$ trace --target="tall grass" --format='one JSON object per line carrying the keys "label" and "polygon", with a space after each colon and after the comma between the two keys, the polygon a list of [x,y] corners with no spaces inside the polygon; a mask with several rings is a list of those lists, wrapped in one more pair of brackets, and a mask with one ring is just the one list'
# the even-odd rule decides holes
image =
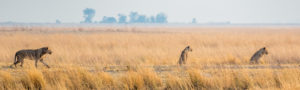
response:
{"label": "tall grass", "polygon": [[282,28],[282,30],[278,30],[278,28],[181,28],[166,28],[158,29],[167,32],[150,32],[146,28],[136,29],[142,32],[97,32],[93,33],[85,32],[54,32],[56,28],[50,28],[49,31],[53,31],[53,33],[28,31],[20,32],[1,32],[0,42],[4,42],[0,46],[0,61],[4,63],[13,63],[13,56],[15,52],[21,49],[33,49],[48,46],[55,52],[45,61],[51,64],[62,64],[87,66],[110,65],[175,65],[182,49],[188,45],[190,45],[193,51],[189,56],[188,64],[192,65],[221,64],[248,64],[251,56],[255,51],[265,46],[270,53],[267,57],[262,58],[264,63],[269,64],[276,64],[299,63],[300,40],[298,28]]}
{"label": "tall grass", "polygon": [[159,74],[155,72],[151,71],[130,71],[122,73],[92,72],[88,71],[84,69],[79,69],[75,68],[73,69],[63,69],[63,71],[42,69],[40,70],[29,69],[22,71],[1,71],[0,76],[0,89],[37,89],[46,90],[57,89],[61,90],[70,89],[115,89],[138,90],[145,89],[150,90],[165,89],[169,90],[180,89],[242,89],[295,89],[299,88],[300,70],[296,69],[281,69],[277,70],[271,69],[262,69],[258,70],[254,69],[226,70],[218,70],[220,69],[209,70],[189,69],[185,71],[178,71],[187,75],[183,75],[176,74],[172,72],[165,72],[165,74]]}
{"label": "tall grass", "polygon": [[[300,36],[298,27],[249,27],[245,28],[237,27],[212,27],[190,28],[159,28],[155,27],[151,28],[141,27],[132,28],[126,27],[26,27],[0,27],[0,62],[0,90],[12,89],[16,90],[29,89],[56,90],[82,90],[88,89],[101,90],[105,89],[150,90],[158,90],[165,89],[169,90],[184,89],[248,89],[300,89],[300,71],[296,68],[279,69],[265,68],[260,69],[238,68],[217,68],[223,66],[257,66],[249,64],[249,60],[252,54],[261,47],[266,47],[270,54],[261,58],[261,66],[276,65],[294,66],[300,63]],[[53,68],[47,69],[39,62],[38,69],[34,68],[34,61],[26,60],[23,68],[6,68],[12,64],[15,52],[22,49],[33,49],[48,46],[54,52],[43,60]],[[193,50],[188,57],[187,65],[182,67],[176,66],[181,50],[189,44]],[[204,68],[214,66],[215,68]]]}

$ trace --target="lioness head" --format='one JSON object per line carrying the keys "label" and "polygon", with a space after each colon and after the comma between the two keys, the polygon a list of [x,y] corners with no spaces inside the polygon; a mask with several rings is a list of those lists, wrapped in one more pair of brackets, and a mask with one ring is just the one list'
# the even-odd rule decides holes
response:
{"label": "lioness head", "polygon": [[263,49],[263,53],[267,55],[268,53],[267,49],[266,48],[266,47],[261,48]]}
{"label": "lioness head", "polygon": [[46,53],[51,54],[52,54],[52,51],[47,48],[49,47],[42,47],[44,48],[40,48],[42,49],[42,53],[48,54]]}
{"label": "lioness head", "polygon": [[187,46],[186,49],[191,52],[192,52],[192,48],[189,47],[191,46]]}

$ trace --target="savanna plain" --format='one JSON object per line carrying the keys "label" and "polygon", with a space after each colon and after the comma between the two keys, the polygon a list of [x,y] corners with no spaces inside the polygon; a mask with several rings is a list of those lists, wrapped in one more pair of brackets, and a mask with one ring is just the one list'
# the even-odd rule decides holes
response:
{"label": "savanna plain", "polygon": [[[274,90],[278,89],[293,90],[300,90],[300,27],[294,26],[214,26],[210,27],[206,26],[198,27],[165,27],[161,26],[153,27],[132,26],[98,27],[95,26],[91,27],[65,27],[35,26],[30,27],[14,26],[1,26],[0,31],[0,90],[22,90],[26,89],[37,90],[87,90],[91,89],[96,90],[192,90],[243,90],[247,89],[254,90]],[[44,60],[51,68],[46,68],[43,64],[39,63],[36,69],[33,60],[25,60],[23,67],[9,67],[14,61],[14,55],[18,50],[27,49],[36,49],[46,46],[52,50],[52,54],[45,57]],[[256,51],[265,46],[269,53],[261,58],[258,64],[250,64],[250,58]],[[193,51],[189,53],[186,65],[179,66],[178,62],[181,52],[186,46],[190,46]]]}

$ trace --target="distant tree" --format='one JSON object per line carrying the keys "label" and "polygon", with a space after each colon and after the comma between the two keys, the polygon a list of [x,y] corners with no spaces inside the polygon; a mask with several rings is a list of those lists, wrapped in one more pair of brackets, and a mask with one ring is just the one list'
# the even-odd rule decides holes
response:
{"label": "distant tree", "polygon": [[108,17],[104,16],[101,22],[102,23],[117,23],[117,20],[113,17]]}
{"label": "distant tree", "polygon": [[61,21],[57,19],[56,22],[56,24],[61,24]]}
{"label": "distant tree", "polygon": [[150,19],[150,23],[155,23],[155,16],[151,16]]}
{"label": "distant tree", "polygon": [[96,13],[94,9],[90,8],[87,8],[83,10],[84,18],[85,18],[84,23],[92,23],[92,20],[95,15],[95,13]]}
{"label": "distant tree", "polygon": [[128,17],[122,14],[118,14],[118,23],[127,23],[126,20],[127,18]]}
{"label": "distant tree", "polygon": [[167,23],[167,17],[164,13],[160,13],[155,16],[148,17],[145,15],[141,15],[137,13],[139,12],[131,12],[129,16],[130,17],[129,22],[130,23]]}
{"label": "distant tree", "polygon": [[193,18],[192,21],[193,24],[196,24],[197,22],[196,18]]}
{"label": "distant tree", "polygon": [[158,23],[167,23],[167,17],[164,13],[160,13],[156,15],[156,17],[155,22]]}
{"label": "distant tree", "polygon": [[129,16],[130,18],[130,23],[137,23],[138,15],[138,13],[136,12],[131,12]]}
{"label": "distant tree", "polygon": [[138,17],[136,21],[138,23],[147,23],[147,17],[144,15],[138,15]]}

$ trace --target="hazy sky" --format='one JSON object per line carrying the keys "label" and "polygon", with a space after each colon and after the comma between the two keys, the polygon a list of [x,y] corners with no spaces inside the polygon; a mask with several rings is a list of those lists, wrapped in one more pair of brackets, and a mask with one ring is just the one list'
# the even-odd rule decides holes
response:
{"label": "hazy sky", "polygon": [[114,16],[116,17],[118,13],[122,13],[128,15],[132,11],[136,11],[141,14],[144,14],[148,16],[163,12],[168,15],[168,22],[191,22],[192,18],[196,18],[198,22],[222,22],[229,21],[233,23],[300,23],[300,0],[0,0],[0,22],[10,21],[19,22],[55,22],[56,18],[64,22],[71,22],[78,23],[83,20],[83,9],[88,8],[93,8],[96,10],[96,14],[93,20],[100,21],[103,16]]}

